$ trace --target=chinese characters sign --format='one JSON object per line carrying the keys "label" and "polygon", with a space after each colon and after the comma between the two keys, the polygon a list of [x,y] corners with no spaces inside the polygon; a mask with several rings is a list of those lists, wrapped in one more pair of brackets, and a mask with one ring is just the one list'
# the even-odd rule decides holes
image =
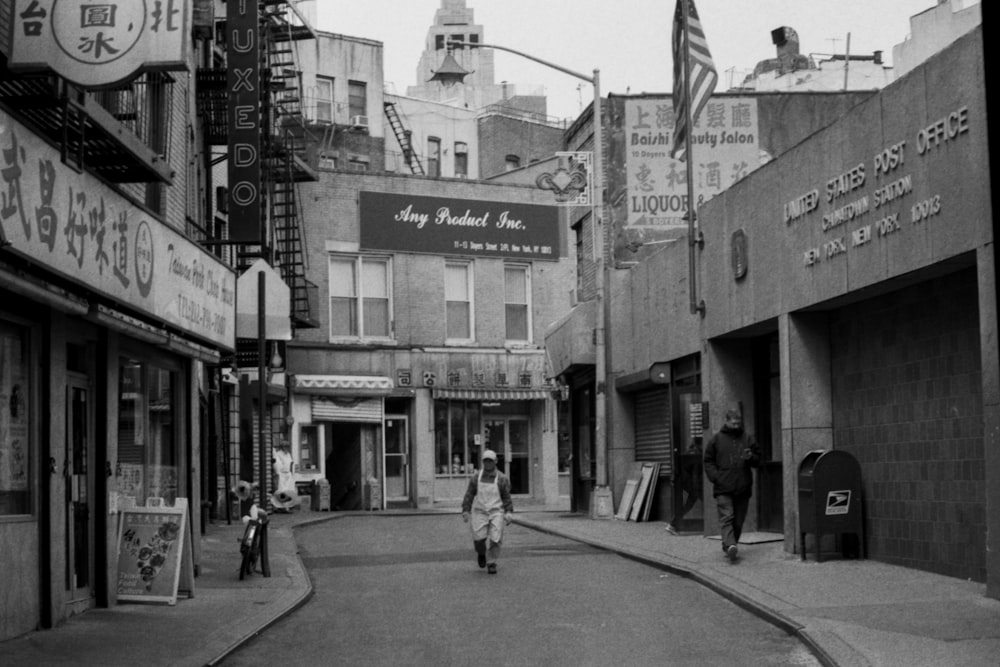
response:
{"label": "chinese characters sign", "polygon": [[50,68],[63,77],[82,87],[104,87],[125,82],[147,69],[186,70],[191,0],[116,0],[104,2],[100,0],[14,0],[12,44],[8,65],[12,70]]}
{"label": "chinese characters sign", "polygon": [[366,249],[455,255],[501,257],[509,259],[557,261],[560,257],[560,236],[557,207],[521,203],[455,199],[369,192],[360,192],[361,246]]}
{"label": "chinese characters sign", "polygon": [[[625,154],[627,185],[627,226],[666,229],[687,226],[686,216],[688,198],[686,164],[668,157],[673,143],[674,113],[670,99],[626,99],[625,132]],[[728,98],[712,97],[695,123],[691,138],[695,197],[699,204],[725,190],[759,165],[758,119],[756,99],[748,98]]]}
{"label": "chinese characters sign", "polygon": [[58,151],[0,111],[0,238],[11,244],[5,251],[20,255],[93,290],[231,351],[235,344],[235,302],[236,278],[234,272],[212,255],[166,225],[151,217],[94,178],[76,172],[61,163]]}

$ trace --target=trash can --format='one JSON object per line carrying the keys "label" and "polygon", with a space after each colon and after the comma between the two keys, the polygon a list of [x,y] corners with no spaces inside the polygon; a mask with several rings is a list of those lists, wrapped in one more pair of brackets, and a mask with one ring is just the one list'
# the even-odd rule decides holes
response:
{"label": "trash can", "polygon": [[833,535],[836,542],[840,543],[841,556],[846,557],[852,550],[858,558],[863,558],[864,540],[863,528],[861,468],[856,459],[848,452],[837,450],[815,450],[806,454],[799,466],[798,479],[799,521],[800,543],[802,560],[807,560],[806,535],[811,532],[816,538],[817,562],[822,560],[821,536]]}

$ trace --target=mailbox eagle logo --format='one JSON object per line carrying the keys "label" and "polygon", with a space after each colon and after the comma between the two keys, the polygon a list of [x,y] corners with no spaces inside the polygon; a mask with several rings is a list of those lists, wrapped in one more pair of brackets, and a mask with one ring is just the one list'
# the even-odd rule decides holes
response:
{"label": "mailbox eagle logo", "polygon": [[851,494],[851,490],[840,490],[836,491],[829,491],[826,504],[826,515],[840,515],[847,514],[849,510]]}

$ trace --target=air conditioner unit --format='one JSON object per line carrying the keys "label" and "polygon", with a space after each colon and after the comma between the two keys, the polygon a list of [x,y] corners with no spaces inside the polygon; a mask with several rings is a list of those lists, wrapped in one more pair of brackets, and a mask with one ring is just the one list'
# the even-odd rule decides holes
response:
{"label": "air conditioner unit", "polygon": [[351,118],[351,124],[352,128],[359,129],[367,129],[369,126],[369,121],[368,116],[364,115],[356,115]]}

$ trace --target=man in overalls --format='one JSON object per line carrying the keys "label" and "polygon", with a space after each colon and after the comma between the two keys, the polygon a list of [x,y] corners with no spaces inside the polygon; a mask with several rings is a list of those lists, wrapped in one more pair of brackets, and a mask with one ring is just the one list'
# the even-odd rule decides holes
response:
{"label": "man in overalls", "polygon": [[462,502],[462,518],[465,523],[471,522],[477,561],[480,568],[486,567],[489,574],[497,574],[497,561],[505,525],[509,525],[513,508],[510,491],[510,480],[506,475],[498,470],[496,465],[497,457],[496,452],[486,449],[482,457],[482,470],[472,476]]}

